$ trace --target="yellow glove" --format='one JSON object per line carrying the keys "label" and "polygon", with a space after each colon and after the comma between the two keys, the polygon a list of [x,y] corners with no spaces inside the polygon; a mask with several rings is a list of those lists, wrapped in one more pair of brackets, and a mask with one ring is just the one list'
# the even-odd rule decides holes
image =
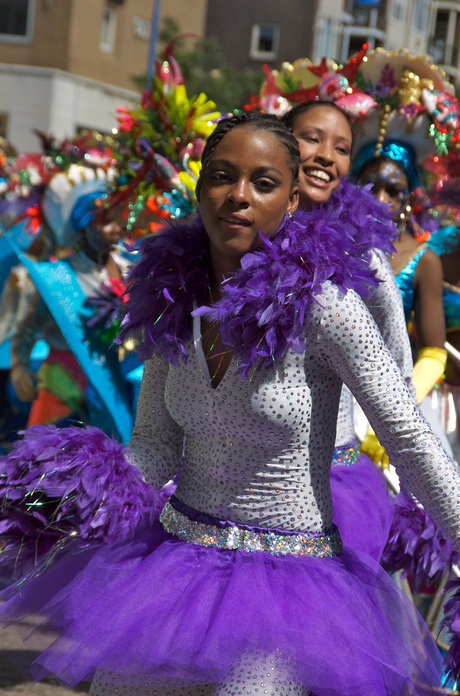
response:
{"label": "yellow glove", "polygon": [[368,456],[375,464],[380,465],[383,470],[389,467],[389,460],[384,448],[381,445],[372,427],[370,427],[365,436],[360,448],[362,452]]}
{"label": "yellow glove", "polygon": [[431,390],[444,372],[447,360],[447,351],[440,348],[428,347],[420,350],[413,371],[413,381],[416,391],[417,402],[421,403]]}

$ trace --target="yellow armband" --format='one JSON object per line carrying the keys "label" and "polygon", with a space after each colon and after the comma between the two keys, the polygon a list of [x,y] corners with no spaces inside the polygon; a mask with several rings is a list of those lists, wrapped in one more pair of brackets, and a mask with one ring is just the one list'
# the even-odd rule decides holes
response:
{"label": "yellow armband", "polygon": [[431,390],[443,374],[447,360],[447,351],[443,349],[434,347],[428,347],[420,350],[413,371],[413,382],[415,387],[417,402],[421,403]]}
{"label": "yellow armband", "polygon": [[389,465],[389,460],[384,448],[381,445],[372,427],[370,427],[365,436],[360,448],[362,452],[368,456],[375,464],[380,465],[382,469],[386,469]]}

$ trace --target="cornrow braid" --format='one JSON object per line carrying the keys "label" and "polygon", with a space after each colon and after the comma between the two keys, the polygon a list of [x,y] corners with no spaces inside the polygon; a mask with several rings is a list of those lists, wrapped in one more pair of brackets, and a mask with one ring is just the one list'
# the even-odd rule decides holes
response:
{"label": "cornrow braid", "polygon": [[196,196],[198,201],[200,201],[200,194],[203,180],[215,149],[216,147],[227,134],[236,127],[248,125],[258,130],[266,130],[275,135],[287,150],[289,166],[292,174],[292,185],[298,182],[298,174],[300,162],[300,153],[298,143],[292,134],[291,130],[279,120],[276,116],[255,111],[249,111],[240,113],[221,120],[213,132],[207,140],[205,148],[202,156],[202,167],[196,188]]}

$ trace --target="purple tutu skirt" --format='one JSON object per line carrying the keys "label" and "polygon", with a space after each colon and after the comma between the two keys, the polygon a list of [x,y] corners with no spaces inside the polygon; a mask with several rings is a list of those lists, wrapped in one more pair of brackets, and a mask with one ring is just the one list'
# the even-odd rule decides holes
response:
{"label": "purple tutu skirt", "polygon": [[365,454],[361,454],[359,461],[350,465],[332,465],[330,480],[334,514],[333,519],[339,529],[341,537],[345,545],[370,556],[379,563],[389,534],[394,514],[394,504],[389,495],[382,472]]}
{"label": "purple tutu skirt", "polygon": [[4,591],[0,618],[9,624],[37,614],[44,618],[36,630],[46,629],[52,635],[49,645],[31,667],[37,681],[51,673],[70,688],[82,680],[90,680],[98,667],[119,674],[138,675],[142,685],[166,685],[224,684],[240,659],[263,653],[281,661],[290,681],[313,691],[318,696],[400,696],[404,694],[439,694],[440,655],[423,620],[384,570],[374,561],[345,546],[340,555],[320,558],[311,556],[275,556],[266,552],[207,548],[182,541],[166,532],[158,520],[139,529],[135,539],[116,545],[69,552],[47,570],[30,574],[26,579]]}

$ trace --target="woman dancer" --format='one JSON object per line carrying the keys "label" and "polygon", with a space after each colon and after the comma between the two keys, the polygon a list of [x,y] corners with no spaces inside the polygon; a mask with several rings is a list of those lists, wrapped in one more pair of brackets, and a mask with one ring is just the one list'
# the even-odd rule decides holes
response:
{"label": "woman dancer", "polygon": [[[300,207],[306,209],[327,203],[330,208],[342,211],[343,224],[350,218],[356,219],[360,232],[359,238],[367,237],[369,246],[373,248],[371,259],[371,267],[382,282],[365,301],[375,320],[386,343],[410,387],[412,376],[412,358],[409,342],[405,328],[404,313],[399,291],[385,254],[391,247],[390,239],[394,237],[394,228],[381,206],[372,206],[370,194],[344,181],[350,168],[354,134],[353,123],[347,113],[332,102],[315,101],[297,105],[283,117],[283,121],[290,127],[299,143],[301,158],[299,177]],[[337,426],[336,444],[332,458],[331,487],[334,510],[334,521],[339,528],[344,542],[380,561],[390,528],[393,512],[393,508],[382,473],[366,455],[361,454],[355,433],[353,411],[353,396],[345,385],[342,390]],[[386,226],[378,223],[373,221],[386,221]]]}
{"label": "woman dancer", "polygon": [[51,672],[70,685],[99,668],[90,694],[158,694],[305,693],[312,690],[320,696],[435,692],[439,685],[436,649],[426,629],[386,573],[371,560],[342,547],[338,531],[332,523],[329,473],[342,380],[355,393],[402,475],[456,545],[460,545],[460,476],[421,416],[368,311],[354,290],[375,282],[357,242],[314,213],[297,213],[298,143],[278,120],[268,115],[245,113],[221,121],[206,144],[198,190],[202,218],[169,229],[142,244],[143,256],[132,277],[127,333],[142,334],[146,366],[130,455],[156,489],[178,471],[184,431],[187,435],[183,472],[175,497],[165,507],[159,521],[139,529],[131,542],[68,554],[40,575],[38,571],[3,596],[2,618],[9,621],[30,611],[41,612],[61,635],[35,662],[37,678]]}
{"label": "woman dancer", "polygon": [[398,238],[395,243],[396,252],[391,259],[391,265],[402,295],[407,324],[414,318],[416,330],[418,357],[414,370],[414,381],[417,392],[417,400],[421,403],[442,373],[446,363],[447,354],[444,348],[445,338],[445,326],[442,293],[443,270],[439,257],[417,238],[417,227],[411,219],[410,195],[418,183],[419,176],[415,152],[410,143],[388,140],[383,142],[378,159],[374,157],[376,142],[364,147],[359,154],[353,168],[360,185],[372,184],[374,193],[378,200],[390,206],[389,210],[398,226]]}

